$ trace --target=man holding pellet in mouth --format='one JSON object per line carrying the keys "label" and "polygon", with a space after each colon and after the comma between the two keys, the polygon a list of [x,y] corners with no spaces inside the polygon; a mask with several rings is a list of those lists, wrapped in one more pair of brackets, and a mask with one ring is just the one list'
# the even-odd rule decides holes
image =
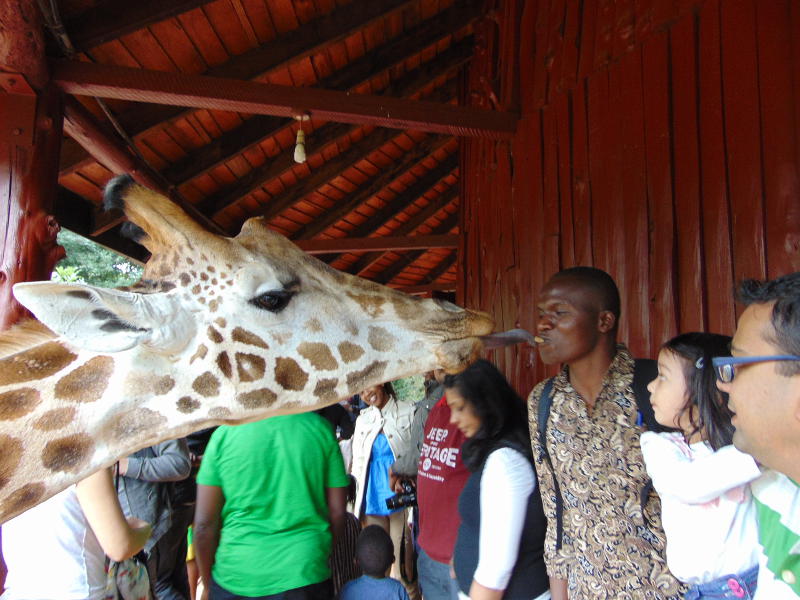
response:
{"label": "man holding pellet in mouth", "polygon": [[616,342],[621,300],[615,283],[606,272],[591,267],[576,267],[557,272],[544,287],[538,301],[537,346],[543,363],[563,365],[559,375],[538,384],[529,396],[529,416],[532,444],[545,513],[548,521],[545,555],[553,600],[653,599],[661,600],[682,598],[682,587],[669,571],[665,559],[665,538],[661,525],[659,500],[650,487],[638,440],[645,424],[654,421],[645,386],[653,377],[651,363],[634,360],[625,346]]}

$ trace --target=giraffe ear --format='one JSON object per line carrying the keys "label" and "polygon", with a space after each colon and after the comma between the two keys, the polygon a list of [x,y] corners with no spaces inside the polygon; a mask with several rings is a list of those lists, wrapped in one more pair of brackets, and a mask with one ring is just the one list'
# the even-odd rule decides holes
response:
{"label": "giraffe ear", "polygon": [[176,342],[175,329],[185,325],[186,316],[182,318],[176,304],[165,298],[165,294],[139,294],[113,289],[100,288],[86,285],[48,282],[17,283],[14,287],[14,296],[43,323],[74,346],[94,352],[109,353],[124,351],[143,343],[163,352],[174,351]]}

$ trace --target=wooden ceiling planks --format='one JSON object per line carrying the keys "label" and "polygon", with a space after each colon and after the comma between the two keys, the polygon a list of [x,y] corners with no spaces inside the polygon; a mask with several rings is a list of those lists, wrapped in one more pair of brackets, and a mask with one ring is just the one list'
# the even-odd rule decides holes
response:
{"label": "wooden ceiling planks", "polygon": [[[307,163],[295,164],[292,155],[298,123],[281,115],[251,115],[254,106],[225,102],[184,107],[130,102],[130,98],[164,100],[143,95],[142,90],[107,101],[119,123],[160,177],[187,202],[232,235],[246,218],[263,213],[275,230],[315,247],[333,267],[357,272],[393,286],[416,288],[422,293],[455,288],[457,252],[451,247],[414,247],[415,242],[391,242],[409,236],[448,236],[458,231],[458,143],[449,129],[443,134],[375,128],[388,122],[402,126],[403,121],[365,121],[363,113],[349,124],[340,122],[344,113],[321,111],[305,124]],[[330,92],[349,93],[347,111],[359,111],[368,96],[403,111],[420,99],[429,102],[425,121],[404,123],[428,128],[431,120],[466,113],[454,104],[438,115],[437,108],[456,99],[456,75],[473,55],[473,24],[484,15],[478,0],[205,0],[176,0],[171,7],[160,7],[150,0],[142,0],[131,15],[137,26],[101,24],[103,2],[58,0],[70,24],[95,11],[98,19],[80,31],[82,68],[132,67],[140,77],[151,71],[169,74],[171,83],[208,75],[225,79],[221,86],[256,83],[315,89],[313,97],[331,99]],[[95,204],[111,172],[67,141],[61,163],[60,183]],[[106,118],[93,100],[82,100],[99,122]],[[494,113],[485,111],[469,124],[470,129]],[[113,226],[113,221],[103,220],[101,227]]]}

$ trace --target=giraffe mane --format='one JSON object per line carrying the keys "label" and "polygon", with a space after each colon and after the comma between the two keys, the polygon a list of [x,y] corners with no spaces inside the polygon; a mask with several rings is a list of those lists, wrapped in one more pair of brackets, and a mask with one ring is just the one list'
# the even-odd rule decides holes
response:
{"label": "giraffe mane", "polygon": [[7,330],[0,333],[0,360],[15,354],[46,342],[51,341],[58,337],[56,334],[40,322],[34,319],[27,319],[19,323]]}

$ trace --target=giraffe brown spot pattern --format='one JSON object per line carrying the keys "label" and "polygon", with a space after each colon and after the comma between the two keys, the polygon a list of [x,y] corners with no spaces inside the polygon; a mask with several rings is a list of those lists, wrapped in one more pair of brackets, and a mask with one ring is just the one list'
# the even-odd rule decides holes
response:
{"label": "giraffe brown spot pattern", "polygon": [[218,395],[220,390],[220,382],[217,377],[207,371],[196,378],[192,384],[192,388],[199,394],[205,397],[209,397]]}
{"label": "giraffe brown spot pattern", "polygon": [[31,412],[41,401],[41,397],[39,391],[33,388],[21,388],[0,394],[0,421],[7,420],[15,420]]}
{"label": "giraffe brown spot pattern", "polygon": [[223,337],[220,332],[213,327],[209,325],[207,332],[209,339],[213,342],[218,344],[222,342],[224,338]]}
{"label": "giraffe brown spot pattern", "polygon": [[277,357],[275,365],[275,380],[283,389],[290,390],[300,391],[304,389],[308,380],[308,375],[298,364],[293,358]]}
{"label": "giraffe brown spot pattern", "polygon": [[40,482],[27,484],[8,495],[0,508],[0,512],[5,515],[13,515],[24,511],[36,505],[45,493],[46,486]]}
{"label": "giraffe brown spot pattern", "polygon": [[201,404],[198,400],[188,396],[185,396],[180,398],[177,402],[177,410],[182,413],[187,414],[191,413],[195,411],[200,408]]}
{"label": "giraffe brown spot pattern", "polygon": [[110,431],[112,440],[115,440],[126,437],[135,436],[143,432],[157,431],[168,423],[166,417],[155,411],[145,408],[137,408],[121,414],[116,417],[111,423]]}
{"label": "giraffe brown spot pattern", "polygon": [[204,344],[200,344],[194,354],[190,359],[190,365],[197,359],[204,359],[208,352],[208,348]]}
{"label": "giraffe brown spot pattern", "polygon": [[243,382],[255,381],[264,377],[266,369],[266,362],[261,356],[245,353],[237,353],[235,355],[239,380]]}
{"label": "giraffe brown spot pattern", "polygon": [[327,345],[322,343],[304,342],[298,346],[299,354],[308,360],[317,370],[333,370],[338,368],[338,363]]}
{"label": "giraffe brown spot pattern", "polygon": [[67,350],[55,342],[47,342],[31,349],[11,356],[1,362],[3,367],[0,371],[0,386],[42,379],[56,374],[76,359],[77,355]]}
{"label": "giraffe brown spot pattern", "polygon": [[226,419],[230,417],[231,413],[230,409],[223,407],[212,407],[208,412],[208,417],[212,419]]}
{"label": "giraffe brown spot pattern", "polygon": [[315,333],[321,332],[324,328],[318,318],[311,318],[306,322],[305,327],[308,331]]}
{"label": "giraffe brown spot pattern", "polygon": [[216,325],[223,329],[227,327],[227,323],[226,319],[222,317],[218,317],[214,322]]}
{"label": "giraffe brown spot pattern", "polygon": [[54,389],[54,393],[57,398],[78,402],[93,402],[101,398],[107,387],[114,369],[114,360],[109,356],[96,356],[66,375],[57,382]]}
{"label": "giraffe brown spot pattern", "polygon": [[199,295],[201,291],[200,285],[198,284],[197,284],[191,289],[191,293],[194,295]]}
{"label": "giraffe brown spot pattern", "polygon": [[384,300],[382,297],[368,294],[355,294],[347,292],[347,296],[357,302],[360,306],[370,317],[374,318],[381,315],[384,312],[382,307]]}
{"label": "giraffe brown spot pattern", "polygon": [[211,300],[209,303],[209,308],[211,312],[216,312],[218,309],[219,305],[219,301],[215,299],[216,300]]}
{"label": "giraffe brown spot pattern", "polygon": [[224,376],[228,379],[230,379],[232,374],[232,368],[231,364],[230,359],[227,352],[222,351],[217,357],[216,362],[218,367]]}
{"label": "giraffe brown spot pattern", "polygon": [[313,394],[321,400],[328,402],[334,402],[338,400],[338,396],[336,393],[335,389],[338,383],[338,379],[334,378],[332,379],[322,379],[317,382]]}
{"label": "giraffe brown spot pattern", "polygon": [[261,388],[259,389],[237,395],[237,400],[244,408],[251,409],[262,408],[270,406],[276,401],[277,395],[271,390],[267,388]]}
{"label": "giraffe brown spot pattern", "polygon": [[232,332],[231,337],[233,341],[243,343],[249,345],[260,347],[265,349],[269,349],[269,345],[261,338],[259,336],[240,327],[236,327]]}
{"label": "giraffe brown spot pattern", "polygon": [[191,280],[190,276],[187,273],[183,272],[179,275],[179,280],[182,286],[186,287],[190,284]]}
{"label": "giraffe brown spot pattern", "polygon": [[64,428],[74,420],[77,410],[75,407],[65,407],[50,410],[42,414],[33,424],[33,428],[42,431],[52,431]]}
{"label": "giraffe brown spot pattern", "polygon": [[50,441],[45,445],[42,455],[42,462],[45,468],[54,471],[78,472],[89,459],[94,448],[94,443],[88,434],[75,434]]}
{"label": "giraffe brown spot pattern", "polygon": [[373,380],[380,380],[380,379],[388,364],[386,361],[374,361],[361,370],[353,372],[347,375],[347,382],[348,390],[352,393],[356,393],[366,387],[365,383],[368,379]]}
{"label": "giraffe brown spot pattern", "polygon": [[8,484],[13,474],[18,467],[21,460],[23,445],[20,439],[4,434],[0,435],[0,489]]}
{"label": "giraffe brown spot pattern", "polygon": [[365,352],[361,346],[348,341],[338,343],[339,354],[346,364],[358,360]]}
{"label": "giraffe brown spot pattern", "polygon": [[389,351],[397,342],[397,338],[384,328],[376,326],[370,326],[368,330],[368,342],[375,350],[383,352]]}

